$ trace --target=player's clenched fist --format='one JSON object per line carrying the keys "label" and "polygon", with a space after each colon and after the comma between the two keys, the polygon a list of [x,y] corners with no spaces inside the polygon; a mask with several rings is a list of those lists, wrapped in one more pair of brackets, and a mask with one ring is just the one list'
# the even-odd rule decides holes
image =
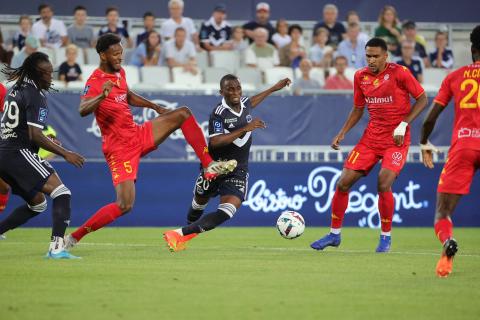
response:
{"label": "player's clenched fist", "polygon": [[112,89],[115,84],[115,83],[110,80],[109,80],[104,83],[102,88],[103,96],[106,98],[108,96]]}
{"label": "player's clenched fist", "polygon": [[244,127],[245,131],[250,132],[248,131],[252,131],[256,129],[265,129],[266,127],[266,123],[262,120],[258,118],[256,118],[254,119]]}
{"label": "player's clenched fist", "polygon": [[66,161],[70,163],[76,167],[82,167],[85,161],[85,159],[80,155],[74,152],[70,151],[68,151],[64,157]]}
{"label": "player's clenched fist", "polygon": [[275,92],[276,91],[280,90],[291,84],[291,81],[288,77],[277,82],[272,88]]}
{"label": "player's clenched fist", "polygon": [[337,134],[339,135],[335,136],[332,142],[331,147],[332,148],[335,150],[339,150],[340,148],[340,142],[344,140],[345,137],[344,134]]}

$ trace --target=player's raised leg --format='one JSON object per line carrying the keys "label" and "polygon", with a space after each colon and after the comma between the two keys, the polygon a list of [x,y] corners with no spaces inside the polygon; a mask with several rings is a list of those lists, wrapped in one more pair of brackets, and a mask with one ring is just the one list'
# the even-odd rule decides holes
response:
{"label": "player's raised leg", "polygon": [[236,160],[224,161],[213,161],[209,153],[205,138],[203,132],[189,108],[185,107],[185,106],[162,114],[153,120],[152,123],[153,133],[155,145],[159,145],[171,134],[177,129],[181,129],[187,142],[191,145],[200,161],[205,171],[205,178],[209,180],[216,178],[218,175],[222,175],[233,171],[236,166]]}
{"label": "player's raised leg", "polygon": [[68,249],[74,246],[87,234],[97,230],[111,223],[121,216],[132,210],[135,199],[135,185],[134,180],[126,180],[115,186],[117,197],[116,202],[107,205],[101,208],[73,233],[66,237],[66,245]]}
{"label": "player's raised leg", "polygon": [[312,249],[321,250],[329,246],[338,247],[341,242],[341,229],[345,213],[348,207],[349,195],[349,191],[351,188],[358,180],[364,176],[364,172],[344,168],[341,176],[339,179],[332,201],[332,209],[330,233],[311,244]]}
{"label": "player's raised leg", "polygon": [[377,188],[378,194],[378,208],[380,216],[381,226],[381,233],[379,243],[376,249],[376,252],[380,253],[389,251],[391,246],[391,234],[392,222],[395,206],[393,194],[391,188],[397,176],[397,173],[391,170],[385,168],[381,168],[378,178],[378,184]]}
{"label": "player's raised leg", "polygon": [[453,225],[451,217],[462,195],[458,194],[438,193],[437,196],[437,204],[434,228],[436,235],[443,247],[441,258],[439,260],[436,267],[436,272],[439,277],[446,277],[453,271],[453,259],[458,249],[457,241],[453,237]]}
{"label": "player's raised leg", "polygon": [[164,233],[164,238],[168,246],[172,252],[186,249],[186,243],[198,234],[209,231],[222,224],[234,216],[237,210],[241,206],[242,200],[233,195],[225,195],[220,198],[220,203],[216,211],[202,216],[200,219],[184,227],[174,230],[168,231]]}

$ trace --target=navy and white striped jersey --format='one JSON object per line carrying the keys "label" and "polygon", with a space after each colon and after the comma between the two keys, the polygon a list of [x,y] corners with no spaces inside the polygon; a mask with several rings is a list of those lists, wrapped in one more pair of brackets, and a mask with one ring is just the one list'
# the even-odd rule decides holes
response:
{"label": "navy and white striped jersey", "polygon": [[[238,113],[226,104],[225,99],[222,99],[221,103],[217,105],[210,116],[209,123],[209,138],[223,134],[227,134],[243,127],[252,121],[252,117],[250,114],[252,107],[250,101],[247,97],[241,97],[241,109]],[[230,144],[222,147],[209,150],[214,160],[228,160],[233,159],[237,160],[237,169],[248,170],[248,163],[250,147],[252,143],[252,132],[247,132],[235,140]]]}
{"label": "navy and white striped jersey", "polygon": [[30,139],[28,126],[34,126],[43,129],[47,120],[48,110],[45,96],[36,86],[32,80],[28,80],[20,87],[16,85],[9,91],[4,101],[4,111],[1,117],[0,126],[1,124],[0,139],[0,150],[11,150],[28,149],[36,153],[39,149]]}

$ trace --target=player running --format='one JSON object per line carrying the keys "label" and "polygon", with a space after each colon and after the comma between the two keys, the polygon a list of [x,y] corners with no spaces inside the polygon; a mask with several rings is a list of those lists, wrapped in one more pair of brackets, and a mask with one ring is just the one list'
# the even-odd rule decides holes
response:
{"label": "player running", "polygon": [[[1,179],[0,180],[0,213],[2,213],[5,209],[8,202],[9,196],[10,187]],[[5,86],[1,83],[0,84],[0,114],[3,113],[4,105],[4,99],[7,93],[7,90]],[[0,235],[0,239],[4,238],[4,237],[1,233]]]}
{"label": "player running", "polygon": [[[389,252],[391,245],[391,228],[395,205],[391,187],[404,166],[410,143],[410,134],[409,125],[423,110],[427,103],[427,98],[422,87],[407,68],[394,63],[386,63],[388,55],[386,42],[380,38],[371,38],[366,45],[366,55],[368,66],[357,71],[354,78],[354,106],[343,127],[332,142],[332,148],[337,150],[346,133],[357,124],[363,114],[365,105],[367,105],[370,119],[362,137],[346,159],[342,173],[338,181],[335,193],[332,200],[332,216],[330,233],[324,237],[312,243],[311,248],[321,250],[329,246],[338,247],[341,241],[341,228],[345,213],[348,207],[349,197],[349,191],[358,180],[369,173],[376,163],[381,160],[381,168],[378,178],[378,207],[381,223],[381,233],[376,252]],[[410,96],[414,97],[416,101],[412,107],[410,103]]]}
{"label": "player running", "polygon": [[18,68],[8,68],[4,70],[8,77],[8,81],[16,81],[14,85],[5,98],[4,111],[1,120],[0,153],[0,176],[11,188],[13,193],[18,195],[24,199],[26,204],[17,208],[4,220],[0,224],[0,234],[18,227],[47,209],[46,193],[53,199],[53,223],[50,247],[46,257],[54,259],[69,259],[76,258],[67,251],[64,246],[64,234],[70,220],[71,211],[70,207],[71,191],[63,184],[58,175],[49,163],[38,156],[39,147],[64,157],[66,161],[80,168],[84,162],[83,157],[56,144],[45,136],[42,131],[46,121],[48,113],[47,103],[44,93],[51,88],[53,68],[48,58],[44,53],[36,52],[26,58],[22,66]]}
{"label": "player running", "polygon": [[423,162],[426,167],[433,168],[433,152],[439,152],[428,140],[438,117],[453,97],[455,102],[455,121],[451,144],[448,155],[448,159],[441,173],[437,190],[437,201],[434,227],[436,235],[444,247],[436,268],[436,272],[439,277],[447,277],[453,270],[453,259],[457,251],[457,242],[453,237],[453,226],[451,217],[462,195],[468,194],[474,174],[480,167],[480,24],[473,29],[470,36],[473,64],[462,67],[451,73],[444,79],[440,89],[424,122],[421,135],[421,145]]}
{"label": "player running", "polygon": [[[236,76],[230,74],[223,76],[220,82],[220,93],[224,98],[214,109],[210,116],[209,123],[209,148],[214,159],[225,159],[232,158],[237,160],[238,166],[233,172],[214,181],[208,181],[201,172],[196,181],[194,191],[194,197],[187,218],[188,225],[182,228],[165,232],[164,238],[171,251],[179,251],[186,248],[186,242],[200,233],[211,230],[232,218],[245,199],[248,185],[248,166],[249,152],[252,141],[252,132],[257,129],[263,129],[267,126],[260,118],[252,119],[251,110],[256,107],[267,97],[274,92],[282,89],[291,83],[290,78],[283,79],[270,88],[250,98],[242,97],[242,90],[240,82]],[[203,216],[203,211],[211,198],[220,195],[220,204],[215,212]]]}
{"label": "player running", "polygon": [[[88,233],[97,230],[110,223],[122,215],[127,213],[132,209],[135,197],[135,184],[140,158],[157,148],[171,133],[180,128],[188,142],[193,148],[201,162],[206,177],[210,180],[220,175],[231,172],[236,166],[236,160],[224,161],[213,161],[208,151],[204,135],[195,118],[187,107],[183,107],[170,111],[140,96],[129,89],[126,82],[125,73],[121,66],[123,51],[120,37],[114,34],[109,33],[100,37],[97,42],[96,48],[101,60],[99,68],[95,70],[88,80],[82,97],[79,111],[82,117],[94,113],[102,134],[103,152],[111,173],[117,196],[116,202],[108,204],[100,209],[80,227],[66,238],[68,248],[72,247]],[[153,109],[161,115],[141,125],[135,125],[129,105]]]}

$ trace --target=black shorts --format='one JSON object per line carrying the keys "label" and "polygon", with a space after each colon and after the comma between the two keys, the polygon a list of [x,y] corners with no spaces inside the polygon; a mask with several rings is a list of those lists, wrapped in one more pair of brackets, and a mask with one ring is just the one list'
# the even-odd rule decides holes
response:
{"label": "black shorts", "polygon": [[236,169],[231,173],[227,175],[218,178],[212,181],[209,181],[204,178],[201,172],[196,181],[194,191],[194,195],[202,197],[207,197],[209,198],[219,196],[232,195],[238,197],[241,201],[245,201],[248,189],[248,171],[241,169]]}
{"label": "black shorts", "polygon": [[47,161],[42,159],[35,153],[27,149],[22,149],[18,150],[0,150],[0,177],[11,187],[12,193],[19,195],[26,201],[31,200],[42,188],[48,179],[55,171],[51,165]]}

